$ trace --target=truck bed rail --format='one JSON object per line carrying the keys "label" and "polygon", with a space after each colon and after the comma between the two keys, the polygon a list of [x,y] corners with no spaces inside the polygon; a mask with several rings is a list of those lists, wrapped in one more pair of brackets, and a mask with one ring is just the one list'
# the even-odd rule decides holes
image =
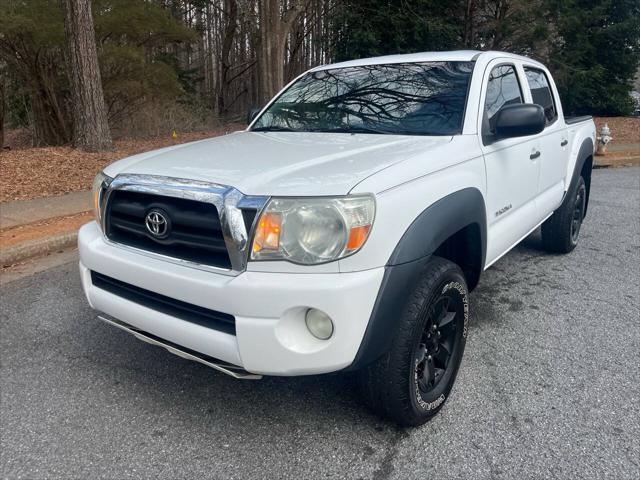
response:
{"label": "truck bed rail", "polygon": [[586,121],[592,120],[593,117],[589,115],[585,115],[583,116],[565,116],[565,122],[568,126],[569,125],[580,123]]}

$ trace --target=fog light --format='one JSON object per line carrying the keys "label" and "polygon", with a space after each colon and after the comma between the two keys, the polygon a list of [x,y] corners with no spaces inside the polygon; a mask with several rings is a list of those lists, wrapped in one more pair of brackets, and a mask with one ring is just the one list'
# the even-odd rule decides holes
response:
{"label": "fog light", "polygon": [[333,324],[331,318],[321,311],[316,309],[309,309],[306,313],[305,319],[306,325],[311,334],[317,338],[323,340],[329,339],[333,333]]}

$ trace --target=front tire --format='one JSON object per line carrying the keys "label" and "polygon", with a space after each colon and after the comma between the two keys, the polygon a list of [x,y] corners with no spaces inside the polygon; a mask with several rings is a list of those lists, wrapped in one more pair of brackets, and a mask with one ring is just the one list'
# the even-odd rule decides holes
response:
{"label": "front tire", "polygon": [[575,186],[572,186],[568,192],[561,206],[554,213],[551,217],[544,222],[541,229],[543,245],[547,251],[558,253],[570,253],[577,245],[579,236],[586,209],[586,185],[583,177],[580,176]]}
{"label": "front tire", "polygon": [[417,426],[425,423],[441,409],[448,397],[455,380],[465,347],[469,316],[468,291],[463,273],[457,265],[445,259],[433,256],[426,264],[419,281],[416,285],[403,312],[398,312],[398,329],[390,350],[375,362],[361,371],[361,382],[366,402],[379,414],[403,426]]}

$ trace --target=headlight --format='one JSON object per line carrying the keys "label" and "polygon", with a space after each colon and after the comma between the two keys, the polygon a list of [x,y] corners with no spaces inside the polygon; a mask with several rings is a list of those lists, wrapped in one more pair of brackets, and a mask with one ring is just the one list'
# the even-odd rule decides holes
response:
{"label": "headlight", "polygon": [[309,265],[323,263],[343,258],[356,252],[362,247],[367,239],[373,223],[375,211],[375,201],[372,195],[345,196],[344,197],[328,198],[275,198],[270,200],[260,217],[257,225],[251,252],[251,260],[285,260],[295,263]]}
{"label": "headlight", "polygon": [[113,179],[101,172],[95,177],[92,187],[93,197],[94,215],[96,220],[100,225],[101,221],[101,214],[100,209],[103,199],[103,195],[106,189]]}

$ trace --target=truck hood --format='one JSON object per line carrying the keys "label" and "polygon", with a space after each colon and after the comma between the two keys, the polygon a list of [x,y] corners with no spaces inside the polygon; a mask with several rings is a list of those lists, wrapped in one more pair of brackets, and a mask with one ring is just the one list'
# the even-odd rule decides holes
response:
{"label": "truck hood", "polygon": [[391,135],[302,132],[254,132],[242,131],[223,136],[148,152],[123,159],[106,168],[104,173],[113,177],[120,173],[157,175],[203,181],[232,186],[248,195],[306,196],[347,194],[356,184],[385,168],[435,147],[450,142],[452,137],[399,136]]}

